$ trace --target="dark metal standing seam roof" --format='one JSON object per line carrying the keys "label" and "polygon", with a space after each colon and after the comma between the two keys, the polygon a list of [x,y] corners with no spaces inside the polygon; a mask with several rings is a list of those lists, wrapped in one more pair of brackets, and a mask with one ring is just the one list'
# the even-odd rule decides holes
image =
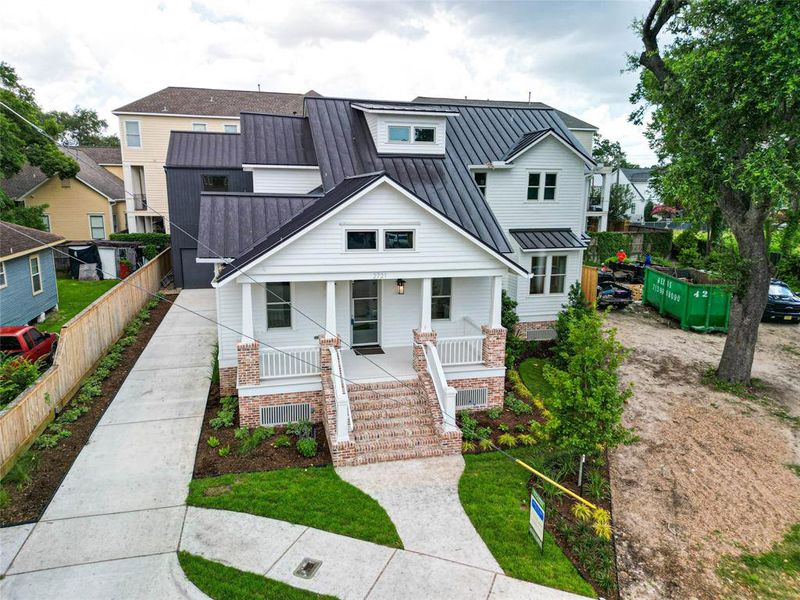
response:
{"label": "dark metal standing seam roof", "polygon": [[307,118],[264,114],[242,113],[240,122],[243,139],[243,164],[313,166],[317,165],[317,161],[309,124]]}
{"label": "dark metal standing seam roof", "polygon": [[184,167],[233,168],[242,168],[241,134],[228,133],[181,131],[171,131],[165,166],[170,167]]}
{"label": "dark metal standing seam roof", "polygon": [[562,229],[514,229],[509,232],[520,245],[523,250],[571,249],[583,249],[587,247],[587,243],[583,239],[578,237],[568,228]]}
{"label": "dark metal standing seam roof", "polygon": [[555,136],[572,148],[586,161],[591,164],[595,164],[594,159],[585,152],[584,148],[580,145],[576,146],[567,139],[562,136],[556,131],[551,128],[529,133],[522,136],[512,149],[510,149],[502,159],[507,161],[526,149],[546,135],[551,134]]}
{"label": "dark metal standing seam roof", "polygon": [[[501,254],[513,251],[495,217],[475,183],[468,166],[500,160],[524,135],[534,131],[552,129],[577,149],[581,145],[552,108],[446,105],[429,105],[425,108],[444,110],[457,110],[460,116],[447,119],[447,140],[445,156],[386,156],[378,154],[362,113],[350,106],[364,101],[336,98],[306,98],[306,107],[324,188],[329,191],[346,177],[366,172],[384,170],[399,183],[467,231]],[[384,106],[406,107],[414,103],[380,103]]]}

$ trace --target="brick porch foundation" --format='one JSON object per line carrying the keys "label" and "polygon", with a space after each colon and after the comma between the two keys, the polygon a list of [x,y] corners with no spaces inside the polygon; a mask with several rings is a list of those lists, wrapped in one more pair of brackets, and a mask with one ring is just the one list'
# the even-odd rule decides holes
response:
{"label": "brick porch foundation", "polygon": [[311,423],[319,423],[323,422],[323,391],[307,391],[303,392],[285,393],[245,397],[239,396],[239,426],[256,427],[260,425],[260,406],[273,406],[300,403],[309,403],[311,407]]}
{"label": "brick porch foundation", "polygon": [[514,327],[514,334],[524,340],[527,340],[527,333],[529,330],[554,328],[556,323],[555,321],[538,321],[536,322],[519,322]]}
{"label": "brick porch foundation", "polygon": [[220,396],[231,396],[237,394],[237,367],[226,367],[219,369],[220,381],[219,385],[220,387]]}
{"label": "brick porch foundation", "polygon": [[505,377],[501,376],[497,377],[473,378],[449,380],[448,384],[458,390],[486,387],[488,389],[487,400],[487,405],[484,407],[479,407],[456,410],[464,410],[477,411],[490,409],[494,407],[503,407],[505,391]]}

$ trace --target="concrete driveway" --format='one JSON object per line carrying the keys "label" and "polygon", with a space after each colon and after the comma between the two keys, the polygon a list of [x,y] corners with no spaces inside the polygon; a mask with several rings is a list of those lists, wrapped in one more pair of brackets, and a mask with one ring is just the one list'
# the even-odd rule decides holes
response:
{"label": "concrete driveway", "polygon": [[167,314],[65,478],[39,523],[0,530],[0,574],[7,575],[0,583],[0,598],[170,598],[205,597],[184,578],[176,557],[185,515],[185,503],[210,382],[211,357],[217,333],[214,323],[181,309],[182,305],[212,319],[216,317],[213,290],[183,290]]}

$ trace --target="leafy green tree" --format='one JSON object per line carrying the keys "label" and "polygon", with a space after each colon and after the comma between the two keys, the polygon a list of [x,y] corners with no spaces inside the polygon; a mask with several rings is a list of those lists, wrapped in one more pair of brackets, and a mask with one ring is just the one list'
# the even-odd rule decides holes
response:
{"label": "leafy green tree", "polygon": [[797,214],[800,193],[800,1],[787,0],[655,0],[646,17],[637,25],[645,50],[631,60],[631,67],[640,70],[640,81],[631,99],[639,105],[631,117],[640,124],[650,112],[647,135],[665,169],[658,180],[663,199],[679,198],[696,222],[709,222],[716,208],[735,237],[744,280],[736,288],[732,303],[729,330],[716,375],[727,382],[749,382],[759,324],[766,302],[771,270],[768,254],[767,235],[780,211]]}
{"label": "leafy green tree", "polygon": [[566,323],[566,343],[558,345],[559,362],[566,366],[559,368],[549,365],[545,366],[544,377],[552,387],[547,407],[550,412],[550,417],[545,427],[555,445],[571,453],[592,455],[604,450],[634,441],[633,431],[624,427],[621,422],[625,402],[632,394],[630,386],[621,388],[617,372],[618,368],[628,353],[615,336],[615,331],[604,329],[602,316],[596,311],[582,310]]}
{"label": "leafy green tree", "polygon": [[[20,171],[26,163],[39,167],[48,177],[57,176],[63,178],[73,177],[80,170],[77,162],[60,151],[58,147],[38,130],[24,121],[29,121],[48,135],[55,138],[60,135],[61,129],[54,119],[45,117],[36,102],[34,91],[23,85],[13,67],[7,63],[0,61],[0,179],[8,179]],[[0,219],[40,229],[44,227],[42,219],[43,207],[23,207],[0,189]]]}
{"label": "leafy green tree", "polygon": [[627,216],[632,210],[634,206],[634,194],[628,185],[616,184],[612,184],[610,189],[608,218],[610,222],[621,222],[626,220]]}
{"label": "leafy green tree", "polygon": [[569,334],[570,325],[577,319],[587,313],[595,311],[593,307],[586,298],[579,281],[575,281],[570,287],[567,298],[567,302],[557,316],[555,327],[557,338],[557,344],[554,353],[553,361],[557,366],[566,367],[567,363],[563,357],[573,354],[574,350],[571,345]]}
{"label": "leafy green tree", "polygon": [[592,153],[594,159],[608,167],[617,168],[637,168],[638,166],[628,161],[626,154],[618,141],[612,141],[607,139],[596,133],[594,139]]}
{"label": "leafy green tree", "polygon": [[76,106],[72,112],[52,111],[46,113],[46,117],[54,119],[63,130],[59,139],[63,145],[72,146],[90,146],[94,147],[107,146],[119,147],[120,141],[116,135],[103,135],[108,125],[107,121],[99,117],[96,110]]}
{"label": "leafy green tree", "polygon": [[644,210],[644,222],[655,220],[653,218],[652,212],[655,205],[652,200],[648,200],[645,205]]}

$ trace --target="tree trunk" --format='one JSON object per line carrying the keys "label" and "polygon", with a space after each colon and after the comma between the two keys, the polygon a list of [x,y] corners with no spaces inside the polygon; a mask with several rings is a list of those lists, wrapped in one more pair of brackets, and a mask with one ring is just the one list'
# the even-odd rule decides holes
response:
{"label": "tree trunk", "polygon": [[[731,210],[731,202],[726,207],[723,200],[722,209],[738,244],[739,254],[745,265],[746,278],[735,292],[732,299],[728,333],[723,352],[717,370],[717,376],[726,381],[734,383],[749,383],[760,321],[767,303],[770,278],[770,268],[767,243],[765,238],[764,225],[767,211],[753,206],[744,211]],[[734,212],[739,214],[727,214]]]}

